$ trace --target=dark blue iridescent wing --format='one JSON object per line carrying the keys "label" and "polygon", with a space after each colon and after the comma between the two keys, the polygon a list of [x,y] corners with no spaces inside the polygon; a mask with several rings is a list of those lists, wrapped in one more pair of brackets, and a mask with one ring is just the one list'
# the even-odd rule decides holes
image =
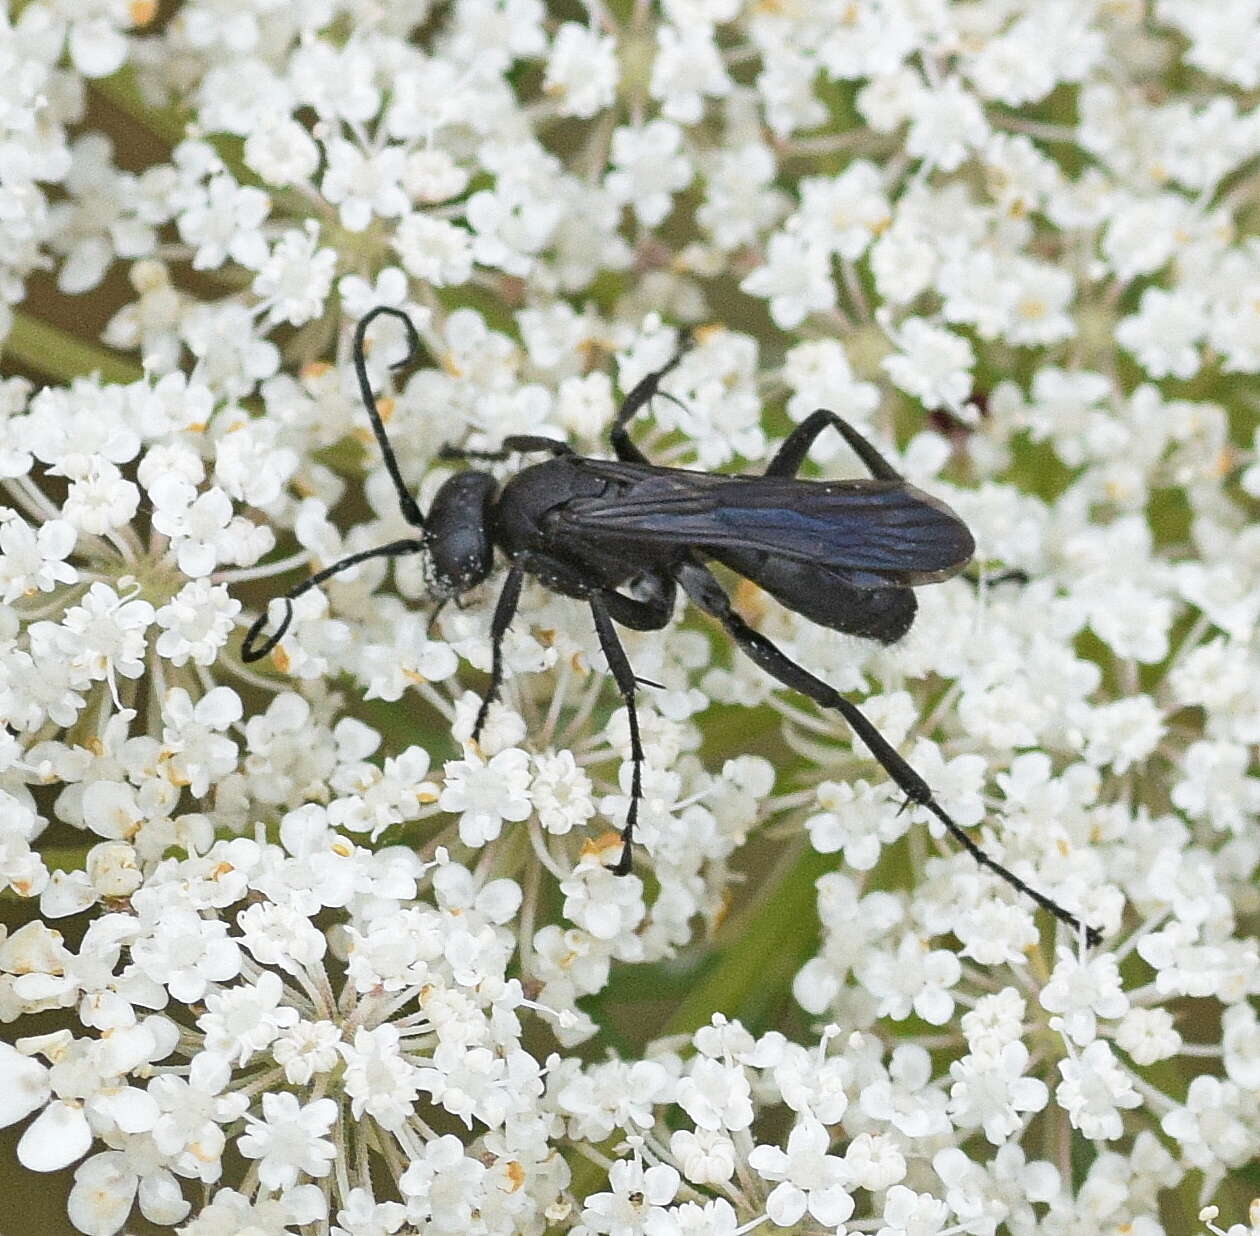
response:
{"label": "dark blue iridescent wing", "polygon": [[974,541],[964,523],[943,503],[904,482],[866,479],[820,482],[781,477],[719,475],[592,459],[583,463],[615,483],[605,496],[573,499],[555,511],[556,533],[608,544],[619,541],[685,545],[720,559],[723,551],[764,552],[845,571],[864,571],[915,584],[943,578],[963,567],[974,551]]}

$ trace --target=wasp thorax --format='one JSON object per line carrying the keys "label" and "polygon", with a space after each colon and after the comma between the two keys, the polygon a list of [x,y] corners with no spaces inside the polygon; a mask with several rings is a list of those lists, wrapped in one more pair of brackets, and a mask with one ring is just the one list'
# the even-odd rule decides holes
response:
{"label": "wasp thorax", "polygon": [[429,567],[435,591],[445,595],[454,595],[470,589],[486,579],[493,566],[493,547],[490,536],[490,509],[498,487],[494,479],[486,473],[467,471],[452,476],[438,490],[426,519],[426,538],[429,550]]}

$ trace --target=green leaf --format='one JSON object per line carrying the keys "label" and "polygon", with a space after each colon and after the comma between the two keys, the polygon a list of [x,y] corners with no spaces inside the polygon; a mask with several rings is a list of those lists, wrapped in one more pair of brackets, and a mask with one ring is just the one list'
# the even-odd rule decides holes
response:
{"label": "green leaf", "polygon": [[3,342],[3,353],[28,368],[63,382],[96,373],[107,383],[132,383],[143,377],[143,368],[121,354],[81,340],[57,327],[20,312],[14,312],[11,333]]}
{"label": "green leaf", "polygon": [[741,1020],[754,1033],[774,1020],[776,1012],[790,1000],[791,980],[799,968],[815,952],[819,934],[815,887],[817,879],[835,866],[836,858],[806,849],[804,840],[796,844],[762,885],[758,898],[730,927],[731,943],[721,950],[718,962],[673,1012],[662,1034],[688,1033],[708,1023],[715,1012]]}

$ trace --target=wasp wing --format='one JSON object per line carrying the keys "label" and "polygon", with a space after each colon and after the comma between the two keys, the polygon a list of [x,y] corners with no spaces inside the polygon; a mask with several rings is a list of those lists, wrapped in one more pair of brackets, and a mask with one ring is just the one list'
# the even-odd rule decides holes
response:
{"label": "wasp wing", "polygon": [[761,552],[847,571],[867,571],[915,583],[948,576],[965,564],[974,551],[974,541],[964,523],[943,503],[904,482],[866,479],[819,482],[772,476],[731,476],[608,461],[583,461],[614,484],[606,495],[573,499],[554,511],[556,532],[582,540],[593,539],[606,546],[617,541],[691,546],[720,558],[724,551]]}

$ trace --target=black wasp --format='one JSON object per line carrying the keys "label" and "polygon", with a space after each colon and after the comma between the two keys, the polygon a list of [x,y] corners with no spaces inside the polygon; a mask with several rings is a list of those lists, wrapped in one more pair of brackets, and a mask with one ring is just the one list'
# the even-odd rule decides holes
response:
{"label": "black wasp", "polygon": [[[947,814],[924,781],[854,704],[792,660],[741,618],[705,562],[713,559],[760,586],[787,607],[823,626],[888,644],[906,634],[917,611],[913,588],[959,573],[974,553],[974,540],[963,521],[943,503],[907,483],[866,439],[832,411],[817,410],[791,432],[761,476],[719,475],[652,465],[631,440],[626,426],[657,392],[661,381],[680,361],[683,351],[639,382],[621,403],[609,435],[615,461],[579,456],[564,442],[532,435],[509,435],[498,452],[443,448],[442,458],[503,460],[513,453],[544,453],[551,458],[525,467],[502,486],[487,473],[470,469],[449,478],[439,489],[426,517],[408,492],[375,402],[365,363],[365,335],[371,323],[384,314],[400,319],[407,331],[410,360],[422,347],[414,325],[401,309],[380,305],[357,322],[353,358],[361,395],[405,518],[421,534],[354,554],[326,567],[286,593],[287,611],[278,631],[259,644],[266,611],[249,628],[241,648],[244,661],[257,661],[277,645],[292,619],[291,600],[337,573],[369,559],[426,553],[433,594],[446,600],[481,584],[492,572],[496,546],[508,557],[508,572],[492,616],[492,674],[473,729],[475,742],[502,684],[502,640],[514,616],[526,575],[589,606],[601,647],[628,712],[633,768],[631,800],[616,872],[627,874],[641,790],[642,749],[635,705],[637,681],[615,629],[657,630],[671,621],[678,586],[696,606],[716,619],[744,652],[773,678],[843,716],[909,801],[927,808],[975,859],[1077,931],[1083,926],[1076,917],[989,857]],[[872,478],[817,482],[795,476],[813,442],[829,426],[839,433],[866,466]]]}

